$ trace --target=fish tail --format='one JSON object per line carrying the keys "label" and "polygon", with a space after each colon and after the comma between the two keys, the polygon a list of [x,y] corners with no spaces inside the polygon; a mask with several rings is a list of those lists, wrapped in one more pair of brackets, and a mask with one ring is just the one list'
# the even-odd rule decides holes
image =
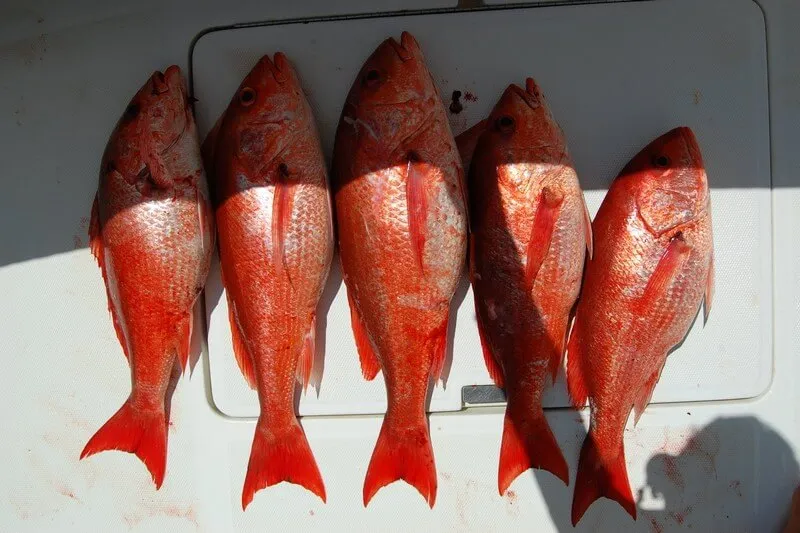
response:
{"label": "fish tail", "polygon": [[166,416],[164,407],[158,408],[141,408],[134,404],[129,398],[122,406],[95,434],[86,445],[80,455],[81,459],[105,450],[118,450],[134,453],[145,465],[151,474],[157,489],[162,485],[166,466],[166,449],[167,445]]}
{"label": "fish tail", "polygon": [[637,513],[636,507],[629,484],[625,461],[624,446],[620,445],[619,452],[614,460],[609,463],[602,461],[598,453],[597,445],[591,429],[583,445],[580,456],[571,515],[573,527],[577,524],[585,512],[593,502],[601,497],[605,497],[617,501],[635,520]]}
{"label": "fish tail", "polygon": [[428,426],[423,414],[416,424],[396,427],[391,416],[387,414],[384,421],[368,467],[363,489],[363,500],[365,508],[374,495],[383,487],[397,480],[403,480],[416,488],[432,509],[435,503],[437,488],[437,476]]}
{"label": "fish tail", "polygon": [[304,487],[321,498],[325,503],[326,495],[324,484],[316,462],[300,424],[296,421],[287,428],[276,429],[267,427],[262,418],[258,419],[242,494],[242,508],[246,509],[257,491],[284,481],[297,484]]}
{"label": "fish tail", "polygon": [[535,410],[529,409],[518,409],[510,402],[505,415],[498,473],[498,490],[502,496],[517,477],[530,468],[542,469],[550,472],[568,485],[569,481],[568,466],[541,408]]}

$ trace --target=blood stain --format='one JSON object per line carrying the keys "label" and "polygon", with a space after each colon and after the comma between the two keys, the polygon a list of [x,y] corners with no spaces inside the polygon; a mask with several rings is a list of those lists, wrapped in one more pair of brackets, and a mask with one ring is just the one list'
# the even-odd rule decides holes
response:
{"label": "blood stain", "polygon": [[309,510],[309,516],[314,516],[315,514],[313,510]]}
{"label": "blood stain", "polygon": [[685,516],[683,514],[675,512],[670,512],[669,514],[677,523],[682,525],[683,524],[685,520]]}
{"label": "blood stain", "polygon": [[508,490],[506,493],[506,497],[510,505],[516,504],[517,496],[514,490]]}
{"label": "blood stain", "polygon": [[475,102],[478,100],[477,96],[473,93],[472,93],[468,91],[464,94],[464,99],[469,102]]}
{"label": "blood stain", "polygon": [[651,518],[650,521],[651,529],[651,533],[663,533],[663,526],[657,522],[654,518]]}
{"label": "blood stain", "polygon": [[739,480],[734,480],[729,484],[729,488],[734,491],[737,495],[740,499],[743,495],[741,489],[741,481]]}
{"label": "blood stain", "polygon": [[76,496],[73,491],[69,490],[66,486],[62,485],[58,485],[56,488],[57,492],[62,495],[66,497],[70,498],[76,501],[80,502],[80,501]]}
{"label": "blood stain", "polygon": [[703,460],[704,469],[710,474],[716,472],[716,457],[720,450],[719,436],[714,433],[704,433],[702,434],[693,436],[685,447],[684,453],[696,456]]}
{"label": "blood stain", "polygon": [[199,523],[197,520],[196,512],[192,507],[182,508],[173,505],[163,508],[161,514],[171,517],[180,518],[184,518],[195,525],[197,527],[199,527]]}
{"label": "blood stain", "polygon": [[664,473],[669,480],[675,485],[681,489],[685,488],[685,482],[676,462],[675,457],[669,456],[665,456],[663,460],[664,462]]}
{"label": "blood stain", "polygon": [[689,506],[682,511],[683,512],[670,511],[669,515],[678,525],[683,525],[687,517],[693,510],[692,506]]}

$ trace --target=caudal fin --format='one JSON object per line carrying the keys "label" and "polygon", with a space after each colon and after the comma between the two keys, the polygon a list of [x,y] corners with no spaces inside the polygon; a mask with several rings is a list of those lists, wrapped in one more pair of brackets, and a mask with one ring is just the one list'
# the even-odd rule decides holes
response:
{"label": "caudal fin", "polygon": [[242,494],[242,508],[246,509],[258,490],[285,481],[303,486],[326,502],[325,487],[314,457],[301,426],[296,422],[288,428],[277,430],[265,426],[260,418],[255,433]]}
{"label": "caudal fin", "polygon": [[531,468],[537,468],[549,471],[568,485],[569,481],[568,467],[555,438],[548,424],[543,412],[535,413],[531,410],[524,411],[507,409],[505,417],[498,472],[498,487],[500,495],[503,495],[515,479],[522,473]]}
{"label": "caudal fin", "polygon": [[363,500],[365,508],[374,495],[383,487],[397,480],[403,480],[416,488],[432,508],[435,503],[437,488],[437,476],[428,427],[424,416],[416,425],[397,428],[393,426],[391,419],[387,416],[384,421],[368,467],[363,489]]}
{"label": "caudal fin", "polygon": [[624,446],[620,446],[618,456],[609,464],[604,464],[600,459],[592,431],[590,431],[585,440],[580,456],[571,515],[573,527],[577,524],[585,512],[593,502],[601,497],[605,497],[617,501],[635,520],[637,515],[636,507],[629,484],[625,461]]}
{"label": "caudal fin", "polygon": [[165,412],[163,408],[154,410],[150,409],[145,410],[134,406],[129,398],[123,405],[97,432],[89,441],[81,453],[80,458],[82,459],[104,450],[118,450],[134,453],[145,465],[151,474],[157,489],[162,485],[166,466],[166,455],[167,437]]}

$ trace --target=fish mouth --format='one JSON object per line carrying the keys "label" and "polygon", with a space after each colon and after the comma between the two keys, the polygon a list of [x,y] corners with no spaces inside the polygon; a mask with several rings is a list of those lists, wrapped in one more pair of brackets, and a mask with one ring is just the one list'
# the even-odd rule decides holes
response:
{"label": "fish mouth", "polygon": [[532,78],[526,78],[526,89],[523,89],[519,86],[515,84],[510,84],[507,90],[519,98],[534,111],[541,106],[541,94],[535,82]]}
{"label": "fish mouth", "polygon": [[394,50],[400,59],[405,62],[414,58],[414,49],[418,47],[416,40],[410,33],[404,31],[401,35],[401,39],[399,44],[394,38],[390,38],[386,41]]}
{"label": "fish mouth", "polygon": [[165,93],[169,91],[169,85],[164,74],[160,71],[155,71],[151,77],[152,85],[152,95],[160,95]]}
{"label": "fish mouth", "polygon": [[288,65],[288,60],[284,54],[280,52],[277,52],[272,59],[269,55],[262,56],[258,63],[258,65],[268,70],[276,82],[282,85],[288,80],[284,71],[286,66]]}
{"label": "fish mouth", "polygon": [[686,157],[690,166],[694,168],[703,168],[703,159],[696,136],[691,128],[684,126],[679,126],[669,131],[662,136],[664,145],[669,145],[673,143],[679,143],[685,151]]}

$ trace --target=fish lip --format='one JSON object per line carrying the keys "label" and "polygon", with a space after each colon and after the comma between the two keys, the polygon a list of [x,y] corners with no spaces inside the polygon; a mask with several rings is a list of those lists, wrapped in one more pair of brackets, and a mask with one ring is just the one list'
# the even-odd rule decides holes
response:
{"label": "fish lip", "polygon": [[169,85],[167,79],[164,74],[159,70],[155,71],[151,77],[152,85],[152,95],[160,95],[165,93],[169,91]]}
{"label": "fish lip", "polygon": [[699,209],[697,219],[706,214],[710,209],[710,188],[708,182],[708,178],[705,169],[701,151],[696,136],[691,128],[686,126],[679,126],[670,131],[669,134],[679,135],[683,141],[693,166],[697,169],[702,171],[704,175],[704,198],[698,199],[702,204]]}
{"label": "fish lip", "polygon": [[[506,90],[518,96],[526,105],[528,105],[533,111],[541,106],[541,103],[537,97],[523,89],[519,86],[515,84],[510,84]],[[532,81],[529,77],[528,79]]]}
{"label": "fish lip", "polygon": [[277,83],[283,84],[288,80],[284,71],[284,67],[288,65],[288,58],[281,52],[276,52],[273,58],[266,54],[260,58],[258,63],[264,66],[268,69]]}
{"label": "fish lip", "polygon": [[386,41],[395,51],[400,59],[405,62],[414,58],[414,53],[410,46],[416,42],[410,33],[404,31],[401,35],[401,40],[399,44],[395,38],[390,38]]}

